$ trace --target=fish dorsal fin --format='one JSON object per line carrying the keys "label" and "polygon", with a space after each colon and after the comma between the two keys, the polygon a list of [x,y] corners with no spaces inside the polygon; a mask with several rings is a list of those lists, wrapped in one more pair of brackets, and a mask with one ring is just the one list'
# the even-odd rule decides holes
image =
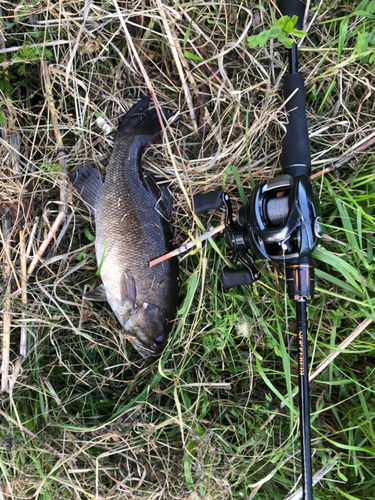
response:
{"label": "fish dorsal fin", "polygon": [[135,280],[132,273],[130,269],[126,268],[123,272],[122,275],[120,293],[122,302],[124,303],[126,302],[132,308],[134,308],[136,300],[136,285]]}
{"label": "fish dorsal fin", "polygon": [[71,173],[69,178],[71,183],[83,200],[92,217],[95,217],[99,197],[103,182],[99,173],[94,167],[84,167]]}
{"label": "fish dorsal fin", "polygon": [[91,291],[88,292],[83,295],[83,299],[92,301],[103,302],[107,300],[106,292],[105,288],[103,284],[102,284],[97,287]]}

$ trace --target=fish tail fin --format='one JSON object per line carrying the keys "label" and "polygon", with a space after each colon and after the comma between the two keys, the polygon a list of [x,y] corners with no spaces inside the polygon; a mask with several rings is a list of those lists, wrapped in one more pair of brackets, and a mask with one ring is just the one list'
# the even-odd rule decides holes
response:
{"label": "fish tail fin", "polygon": [[[155,110],[149,111],[148,106],[149,108],[150,98],[146,96],[136,103],[128,112],[118,127],[118,133],[125,133],[139,136],[143,145],[145,145],[162,130],[157,112]],[[165,122],[176,113],[170,110],[163,108],[162,111],[162,116]]]}

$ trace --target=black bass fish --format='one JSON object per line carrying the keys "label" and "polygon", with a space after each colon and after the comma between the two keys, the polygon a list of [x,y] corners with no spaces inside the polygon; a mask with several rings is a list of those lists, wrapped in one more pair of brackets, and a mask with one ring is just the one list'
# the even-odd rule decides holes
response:
{"label": "black bass fish", "polygon": [[[96,229],[95,249],[102,284],[94,290],[84,295],[82,298],[93,301],[107,301],[124,329],[125,334],[142,356],[158,355],[167,341],[171,323],[175,316],[178,298],[178,260],[172,259],[152,268],[149,267],[149,261],[170,251],[172,247],[173,232],[170,222],[172,207],[172,198],[167,188],[161,190],[149,175],[145,175],[142,170],[141,159],[144,148],[150,140],[162,130],[156,111],[148,111],[150,98],[144,98],[132,107],[118,127],[113,148],[104,184],[98,171],[91,167],[83,167],[70,175],[70,180],[94,218]],[[167,121],[174,113],[163,109],[163,117]]]}

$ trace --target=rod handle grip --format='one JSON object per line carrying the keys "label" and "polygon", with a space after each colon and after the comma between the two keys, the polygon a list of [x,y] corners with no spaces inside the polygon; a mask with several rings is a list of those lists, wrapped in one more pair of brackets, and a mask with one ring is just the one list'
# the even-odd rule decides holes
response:
{"label": "rod handle grip", "polygon": [[305,4],[299,0],[279,0],[279,8],[281,12],[282,16],[288,16],[291,18],[295,15],[299,18],[295,26],[296,29],[301,30],[303,29],[303,23],[305,8]]}
{"label": "rod handle grip", "polygon": [[297,73],[287,75],[284,79],[284,99],[287,99],[295,92],[286,104],[286,110],[288,114],[288,122],[286,126],[287,131],[282,144],[282,167],[283,173],[296,177],[302,175],[306,175],[310,176],[311,170],[310,144],[309,140],[306,113],[305,102],[304,79],[302,75]]}

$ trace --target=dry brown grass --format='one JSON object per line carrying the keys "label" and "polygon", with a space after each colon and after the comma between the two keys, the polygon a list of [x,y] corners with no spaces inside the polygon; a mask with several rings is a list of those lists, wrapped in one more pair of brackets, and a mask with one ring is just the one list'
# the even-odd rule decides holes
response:
{"label": "dry brown grass", "polygon": [[[174,224],[182,242],[197,230],[190,206],[193,193],[221,188],[226,177],[226,188],[236,187],[232,171],[228,167],[234,165],[238,171],[247,197],[252,192],[249,172],[256,182],[280,173],[281,141],[286,120],[282,97],[282,78],[286,68],[285,48],[272,41],[261,49],[248,50],[246,37],[257,29],[266,29],[274,20],[274,2],[162,2],[161,0],[0,3],[0,116],[6,117],[0,130],[0,203],[2,208],[3,231],[0,233],[2,344],[1,469],[3,475],[0,498],[206,499],[253,498],[243,485],[256,484],[268,477],[290,436],[278,435],[278,426],[270,427],[263,434],[255,431],[268,414],[262,386],[253,390],[253,354],[234,351],[238,373],[222,375],[219,367],[231,362],[230,345],[225,333],[234,334],[247,306],[227,297],[216,302],[217,270],[221,268],[205,244],[199,254],[184,260],[181,266],[183,312],[179,316],[179,325],[158,370],[158,364],[144,363],[129,345],[119,340],[120,327],[108,309],[89,308],[81,302],[85,287],[96,281],[91,234],[95,233],[66,176],[74,168],[92,163],[104,176],[118,120],[138,98],[151,94],[155,104],[181,111],[182,120],[146,151],[143,165],[157,177],[170,182],[175,199]],[[344,2],[315,2],[307,18],[308,34],[304,40],[300,58],[309,97],[317,101],[307,101],[314,173],[340,162],[346,166],[341,181],[346,187],[364,157],[362,147],[374,138],[373,68],[350,57],[352,51],[345,50],[339,64],[336,62],[338,27],[323,23],[336,15],[335,6]],[[251,343],[267,358],[272,343],[263,323],[275,315],[270,305],[278,288],[273,269],[265,266],[265,287],[255,288]],[[201,350],[212,327],[212,313],[235,318],[227,328],[219,326],[215,334],[226,348]],[[269,486],[270,496],[280,498],[286,486],[272,485],[273,474],[261,484]],[[58,218],[59,224],[42,256],[40,248]],[[325,106],[318,113],[325,91],[333,78],[337,78]],[[328,338],[332,322],[326,313],[320,324]],[[337,17],[351,11],[350,2],[337,6]],[[253,422],[252,430],[241,432],[236,425]],[[204,401],[215,411],[209,418],[203,411]],[[15,51],[24,44],[29,46],[27,57]],[[210,216],[213,226],[220,223],[220,213]]]}

